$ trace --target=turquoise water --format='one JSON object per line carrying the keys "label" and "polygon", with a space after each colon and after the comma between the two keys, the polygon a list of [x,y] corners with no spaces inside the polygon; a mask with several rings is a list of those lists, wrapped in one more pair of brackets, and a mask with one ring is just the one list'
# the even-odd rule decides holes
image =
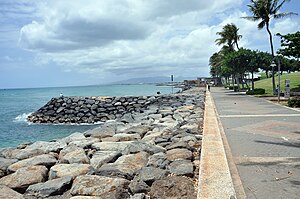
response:
{"label": "turquoise water", "polygon": [[[38,140],[43,140],[47,141],[64,137],[76,132],[83,132],[89,129],[94,128],[99,125],[47,125],[29,124],[26,120],[27,115],[35,111],[44,105],[53,97],[57,97],[61,92],[66,96],[115,96],[138,95],[154,95],[158,90],[163,94],[170,94],[172,91],[171,87],[159,87],[149,84],[145,84],[143,85],[105,85],[93,86],[71,87],[49,88],[16,89],[4,89],[0,90],[0,148],[10,146],[14,147],[21,143],[37,141]],[[175,93],[179,89],[174,89]]]}

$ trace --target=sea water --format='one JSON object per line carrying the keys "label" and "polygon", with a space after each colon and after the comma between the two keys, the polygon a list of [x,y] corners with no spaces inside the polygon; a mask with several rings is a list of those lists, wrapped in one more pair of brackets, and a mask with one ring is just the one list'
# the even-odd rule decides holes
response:
{"label": "sea water", "polygon": [[[52,97],[58,97],[61,93],[65,96],[127,96],[131,95],[135,96],[148,95],[155,95],[158,91],[162,94],[169,94],[173,91],[171,87],[163,86],[158,87],[153,84],[140,84],[138,85],[103,85],[91,86],[69,87],[45,88],[17,89],[0,89],[0,148],[12,146],[14,147],[21,143],[33,142],[39,140],[47,141],[65,137],[75,132],[83,132],[98,126],[101,124],[89,125],[64,125],[42,124],[33,124],[26,121],[27,116],[47,103]],[[179,90],[174,88],[173,92],[177,92]]]}

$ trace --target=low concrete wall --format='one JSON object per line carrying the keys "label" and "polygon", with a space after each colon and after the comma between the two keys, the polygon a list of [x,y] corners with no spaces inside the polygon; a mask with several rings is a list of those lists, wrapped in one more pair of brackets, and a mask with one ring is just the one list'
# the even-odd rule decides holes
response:
{"label": "low concrete wall", "polygon": [[156,96],[137,96],[115,97],[67,97],[53,98],[44,106],[37,111],[32,114],[27,118],[29,122],[38,123],[90,123],[103,122],[122,117],[125,113],[142,112],[150,105],[156,103],[164,102],[177,97],[173,95],[158,95]]}

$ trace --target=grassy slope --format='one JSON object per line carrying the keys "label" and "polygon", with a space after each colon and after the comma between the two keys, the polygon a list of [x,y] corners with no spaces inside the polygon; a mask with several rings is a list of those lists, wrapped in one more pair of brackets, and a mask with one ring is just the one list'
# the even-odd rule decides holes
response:
{"label": "grassy slope", "polygon": [[[284,80],[286,79],[290,79],[291,85],[291,91],[295,91],[300,92],[300,72],[295,73],[285,74],[284,74],[280,76],[280,80],[281,87],[280,85],[281,91],[284,91]],[[266,78],[268,79],[263,79],[255,82],[255,88],[263,88],[266,90],[266,94],[272,94],[272,78]],[[278,83],[278,78],[276,75],[275,80],[277,86]]]}

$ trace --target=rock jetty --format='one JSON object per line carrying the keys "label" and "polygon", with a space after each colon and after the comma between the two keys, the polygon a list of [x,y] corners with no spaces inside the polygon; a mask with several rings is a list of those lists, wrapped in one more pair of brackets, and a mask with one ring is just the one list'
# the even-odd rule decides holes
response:
{"label": "rock jetty", "polygon": [[[15,148],[5,148],[0,150],[0,198],[22,198],[29,199],[44,198],[61,199],[65,198],[78,199],[97,199],[130,198],[134,199],[153,198],[196,198],[202,134],[202,127],[204,103],[204,91],[199,88],[194,88],[179,94],[142,98],[138,97],[130,103],[127,98],[118,97],[108,98],[112,113],[106,113],[107,121],[101,126],[82,133],[76,132],[67,137],[50,142],[40,141],[30,144],[22,144]],[[63,98],[52,100],[44,107],[31,117],[33,121],[40,123],[59,122],[64,120],[57,118],[52,120],[52,112],[70,114],[66,117],[62,114],[59,118],[66,118],[65,122],[72,122],[85,121],[85,119],[76,120],[72,121],[71,115],[78,116],[75,112],[71,113],[70,109],[75,109],[81,100],[85,100],[84,106],[91,105],[86,113],[99,109],[103,105],[102,101],[95,98],[93,102],[86,98]],[[98,118],[96,110],[93,119],[85,115],[87,122],[101,120],[103,113]],[[120,115],[114,119],[109,116],[114,112]],[[60,105],[56,105],[54,101],[61,100]],[[78,99],[76,106],[73,99]],[[82,113],[81,108],[76,112]],[[136,101],[142,105],[138,107]]]}

